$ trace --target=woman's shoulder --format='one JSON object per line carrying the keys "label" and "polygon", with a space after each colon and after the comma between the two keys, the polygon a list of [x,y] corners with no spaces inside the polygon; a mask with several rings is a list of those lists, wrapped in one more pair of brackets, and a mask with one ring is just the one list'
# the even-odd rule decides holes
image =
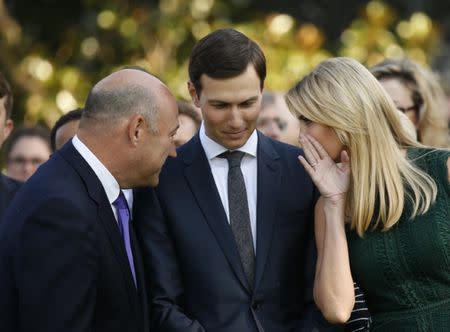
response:
{"label": "woman's shoulder", "polygon": [[429,147],[412,147],[408,149],[408,153],[407,155],[409,160],[413,162],[420,163],[424,163],[430,165],[434,164],[439,165],[446,164],[448,159],[450,156],[450,149],[437,148]]}
{"label": "woman's shoulder", "polygon": [[432,176],[435,180],[440,182],[450,187],[449,183],[450,175],[450,149],[437,148],[427,147],[414,147],[408,149],[408,159],[417,166]]}

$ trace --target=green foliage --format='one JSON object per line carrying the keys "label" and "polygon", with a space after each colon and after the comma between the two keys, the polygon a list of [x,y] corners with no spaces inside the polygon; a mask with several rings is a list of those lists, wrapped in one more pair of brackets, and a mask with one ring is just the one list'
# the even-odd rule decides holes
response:
{"label": "green foliage", "polygon": [[[32,13],[20,19],[14,18],[7,12],[4,1],[0,1],[0,68],[12,82],[16,96],[15,120],[30,123],[43,122],[51,126],[62,113],[83,105],[87,94],[92,85],[102,77],[123,66],[140,66],[162,78],[177,97],[188,99],[186,86],[188,57],[191,49],[195,42],[214,29],[231,26],[245,33],[259,43],[265,52],[268,62],[267,89],[282,91],[287,89],[326,57],[341,55],[351,56],[366,64],[374,64],[386,56],[409,56],[423,63],[428,62],[439,39],[439,32],[434,23],[423,13],[416,13],[407,21],[399,21],[391,8],[380,1],[372,1],[362,8],[361,14],[343,31],[339,40],[327,40],[325,35],[319,28],[308,22],[298,22],[288,13],[272,13],[264,14],[254,9],[246,10],[245,21],[232,20],[243,5],[249,5],[244,1],[200,0],[163,0],[159,2],[139,2],[131,6],[131,1],[105,0],[85,0],[78,6],[65,8],[63,17],[43,21],[39,15]],[[61,12],[54,8],[47,8],[56,15]],[[33,10],[40,11],[36,4]]]}

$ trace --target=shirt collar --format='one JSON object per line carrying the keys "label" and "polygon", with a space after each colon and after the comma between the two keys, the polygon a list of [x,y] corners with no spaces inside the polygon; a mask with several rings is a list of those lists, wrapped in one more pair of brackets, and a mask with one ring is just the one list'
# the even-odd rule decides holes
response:
{"label": "shirt collar", "polygon": [[[205,130],[203,121],[199,133],[199,137],[207,158],[210,160],[217,157],[224,152],[229,150],[212,139],[207,136]],[[258,137],[257,132],[255,129],[245,144],[236,150],[244,152],[249,155],[253,157],[257,157],[257,151]]]}
{"label": "shirt collar", "polygon": [[75,148],[81,155],[86,161],[92,169],[100,181],[105,191],[107,196],[110,203],[111,204],[116,200],[119,195],[120,187],[116,179],[88,147],[75,135],[72,140],[72,142]]}

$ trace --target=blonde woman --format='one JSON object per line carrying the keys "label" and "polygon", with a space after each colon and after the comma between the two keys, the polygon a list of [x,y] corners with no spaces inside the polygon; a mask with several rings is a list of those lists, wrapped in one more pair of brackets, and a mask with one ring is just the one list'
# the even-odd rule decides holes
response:
{"label": "blonde woman", "polygon": [[364,292],[373,321],[373,330],[386,331],[450,331],[450,150],[439,150],[420,145],[404,130],[394,104],[377,80],[360,63],[348,58],[335,58],[323,62],[285,95],[288,107],[301,120],[301,139],[306,158],[298,157],[322,194],[315,212],[315,227],[318,255],[314,288],[314,298],[325,317],[332,321],[345,321],[349,316],[354,304],[353,276]]}
{"label": "blonde woman", "polygon": [[419,141],[425,145],[439,147],[450,147],[448,121],[448,104],[443,90],[439,83],[438,77],[430,71],[409,59],[393,60],[395,59],[387,59],[369,69],[378,80],[392,99],[397,108],[408,116],[415,126],[418,134]]}

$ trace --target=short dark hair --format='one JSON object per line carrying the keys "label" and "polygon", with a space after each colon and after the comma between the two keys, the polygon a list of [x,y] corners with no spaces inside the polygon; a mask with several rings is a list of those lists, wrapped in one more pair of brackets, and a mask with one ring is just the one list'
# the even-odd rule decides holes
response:
{"label": "short dark hair", "polygon": [[194,108],[191,104],[185,101],[177,101],[178,109],[179,111],[179,115],[185,115],[191,118],[194,122],[197,128],[197,130],[200,126],[202,120],[200,115]]}
{"label": "short dark hair", "polygon": [[158,115],[158,99],[156,93],[139,84],[133,83],[125,83],[119,86],[109,87],[108,88],[95,86],[89,93],[85,105],[80,125],[83,126],[83,121],[89,120],[96,120],[104,123],[115,124],[116,120],[125,115],[129,115],[133,113],[138,113],[145,117],[150,129],[154,133],[158,132],[157,123]]}
{"label": "short dark hair", "polygon": [[47,145],[49,149],[51,149],[50,142],[50,132],[48,128],[40,125],[38,125],[31,127],[21,127],[14,130],[5,143],[5,147],[4,151],[3,156],[4,161],[8,161],[9,156],[15,145],[21,138],[28,137],[37,137],[42,139]]}
{"label": "short dark hair", "polygon": [[260,47],[252,40],[240,32],[229,28],[217,30],[209,34],[200,40],[194,47],[191,53],[189,64],[189,77],[199,95],[202,89],[200,79],[203,74],[216,79],[223,79],[235,77],[243,73],[251,62],[253,65],[260,79],[261,90],[263,88],[266,75],[266,59]]}
{"label": "short dark hair", "polygon": [[72,121],[80,120],[82,116],[83,109],[82,108],[78,108],[76,109],[71,111],[61,116],[56,122],[51,130],[50,135],[50,137],[51,147],[54,152],[56,149],[56,145],[55,141],[56,135],[57,130],[63,126],[64,125]]}
{"label": "short dark hair", "polygon": [[11,88],[8,82],[2,73],[0,71],[0,99],[6,98],[4,102],[6,112],[5,117],[5,119],[10,119],[11,117],[12,110],[13,104],[13,97]]}

